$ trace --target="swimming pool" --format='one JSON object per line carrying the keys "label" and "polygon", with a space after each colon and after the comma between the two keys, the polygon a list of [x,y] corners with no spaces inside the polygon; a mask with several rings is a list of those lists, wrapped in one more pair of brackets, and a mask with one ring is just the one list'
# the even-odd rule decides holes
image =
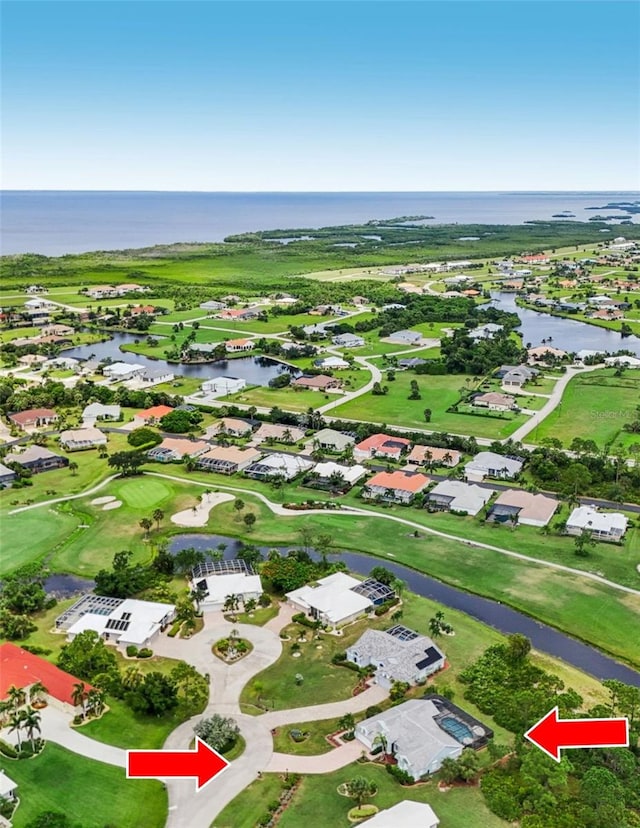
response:
{"label": "swimming pool", "polygon": [[446,732],[462,744],[468,744],[472,742],[474,738],[472,731],[464,723],[452,716],[444,716],[439,722],[439,726]]}

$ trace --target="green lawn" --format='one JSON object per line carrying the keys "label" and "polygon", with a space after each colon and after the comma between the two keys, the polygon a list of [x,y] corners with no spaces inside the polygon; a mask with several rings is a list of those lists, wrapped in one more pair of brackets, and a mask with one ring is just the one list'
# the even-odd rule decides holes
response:
{"label": "green lawn", "polygon": [[32,759],[3,763],[11,777],[19,786],[18,792],[21,802],[13,819],[14,828],[23,828],[39,814],[48,810],[61,812],[85,828],[102,828],[107,824],[123,828],[163,828],[167,814],[167,796],[160,782],[149,780],[126,780],[124,769],[84,758],[53,743],[48,743],[40,755]]}
{"label": "green lawn", "polygon": [[[290,724],[277,728],[273,738],[274,750],[281,753],[300,755],[315,755],[325,753],[334,748],[325,737],[339,730],[338,718],[328,720],[319,720],[308,722]],[[294,741],[289,734],[293,728],[309,734],[308,738],[301,742]]]}
{"label": "green lawn", "polygon": [[640,435],[628,434],[622,430],[625,423],[631,422],[636,416],[635,410],[640,402],[640,371],[626,370],[622,377],[614,377],[615,369],[604,369],[577,376],[570,381],[563,395],[561,403],[527,438],[538,443],[549,437],[559,439],[564,447],[568,447],[574,437],[594,440],[600,447],[619,443],[627,446],[633,443],[640,443]]}
{"label": "green lawn", "polygon": [[[412,372],[398,372],[395,381],[387,382],[384,372],[382,383],[389,389],[386,395],[375,396],[370,392],[332,410],[332,416],[398,425],[408,427],[427,428],[432,430],[494,438],[505,438],[527,419],[525,415],[519,415],[510,419],[502,419],[480,415],[468,415],[447,412],[448,408],[459,401],[461,388],[472,387],[471,381],[466,385],[467,376],[461,375],[447,375],[441,376],[417,375]],[[408,400],[411,380],[417,380],[421,395],[421,400]],[[425,408],[430,408],[432,412],[430,423],[426,423],[424,413]]]}
{"label": "green lawn", "polygon": [[[364,776],[377,784],[378,794],[370,801],[382,810],[406,799],[430,803],[441,820],[441,828],[500,828],[509,825],[488,811],[478,787],[457,787],[444,794],[438,792],[435,781],[408,788],[402,787],[381,767],[371,764],[361,765],[355,763],[330,774],[306,776],[278,824],[284,828],[299,828],[304,825],[312,825],[318,828],[348,828],[347,812],[353,807],[353,800],[338,794],[337,787],[354,776]],[[253,828],[269,802],[277,799],[281,785],[279,777],[267,773],[263,779],[255,782],[227,806],[214,822],[211,828]]]}

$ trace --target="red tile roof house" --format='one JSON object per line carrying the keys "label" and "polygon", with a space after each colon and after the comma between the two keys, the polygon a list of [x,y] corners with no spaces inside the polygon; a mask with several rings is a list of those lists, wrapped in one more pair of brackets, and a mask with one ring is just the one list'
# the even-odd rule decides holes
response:
{"label": "red tile roof house", "polygon": [[250,339],[243,338],[239,339],[229,340],[225,343],[226,352],[233,352],[248,351],[253,349],[255,343]]}
{"label": "red tile roof house", "polygon": [[452,449],[438,447],[419,445],[415,445],[407,458],[407,463],[414,463],[418,465],[430,465],[434,466],[441,465],[452,468],[459,464],[462,456],[460,452]]}
{"label": "red tile roof house", "polygon": [[45,408],[37,408],[15,413],[10,415],[9,419],[21,429],[34,428],[50,424],[58,419],[57,413],[53,410]]}
{"label": "red tile roof house", "polygon": [[363,491],[363,497],[370,499],[375,499],[379,498],[383,500],[401,503],[406,505],[410,504],[416,495],[428,487],[431,481],[429,477],[418,472],[396,471],[392,472],[380,472],[372,477],[365,485]]}
{"label": "red tile roof house", "polygon": [[[6,700],[9,689],[13,686],[26,691],[27,695],[30,687],[39,682],[47,688],[47,699],[52,706],[74,715],[80,711],[80,707],[73,704],[73,696],[74,686],[82,681],[51,663],[22,649],[14,644],[8,642],[0,645],[0,699]],[[94,688],[85,682],[87,692]]]}
{"label": "red tile roof house", "polygon": [[156,423],[163,417],[173,411],[171,407],[164,405],[157,405],[137,413],[134,417],[134,422],[137,425],[147,425]]}
{"label": "red tile roof house", "polygon": [[379,457],[396,460],[400,460],[403,453],[409,450],[411,443],[409,439],[393,437],[383,434],[375,434],[355,445],[353,455],[355,460],[359,461]]}
{"label": "red tile roof house", "polygon": [[303,376],[298,378],[293,381],[292,386],[297,387],[306,388],[310,390],[321,391],[340,388],[342,383],[339,379],[325,375],[317,375],[315,376]]}

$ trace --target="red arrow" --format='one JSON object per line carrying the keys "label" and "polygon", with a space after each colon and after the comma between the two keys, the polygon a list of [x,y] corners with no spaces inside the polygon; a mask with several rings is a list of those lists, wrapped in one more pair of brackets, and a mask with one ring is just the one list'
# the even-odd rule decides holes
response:
{"label": "red arrow", "polygon": [[196,737],[196,749],[192,751],[173,751],[133,750],[127,751],[127,778],[147,778],[170,777],[179,778],[196,777],[196,791],[200,790],[210,781],[225,770],[229,765],[228,761],[198,737]]}
{"label": "red arrow", "polygon": [[526,738],[546,753],[555,761],[560,762],[560,748],[566,748],[625,747],[629,745],[629,724],[627,718],[613,718],[559,719],[557,705],[524,734]]}

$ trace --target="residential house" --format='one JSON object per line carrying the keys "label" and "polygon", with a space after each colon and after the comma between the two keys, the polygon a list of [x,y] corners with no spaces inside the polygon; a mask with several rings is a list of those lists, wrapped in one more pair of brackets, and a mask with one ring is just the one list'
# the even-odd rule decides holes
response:
{"label": "residential house", "polygon": [[141,384],[152,386],[173,381],[175,377],[175,373],[167,368],[157,368],[145,368],[138,378]]}
{"label": "residential house", "polygon": [[617,366],[622,365],[628,368],[640,368],[640,359],[636,357],[628,355],[617,355],[619,356],[606,357],[604,360],[605,365],[610,366]]}
{"label": "residential house", "polygon": [[497,479],[515,479],[522,469],[523,465],[523,461],[511,457],[507,457],[493,452],[485,451],[478,453],[465,467],[465,478],[473,482],[482,482],[486,476]]}
{"label": "residential house", "polygon": [[397,625],[385,631],[367,629],[359,639],[346,650],[347,660],[361,667],[374,666],[376,670],[374,677],[375,682],[386,689],[390,689],[395,681],[405,682],[414,685],[425,680],[431,675],[444,668],[445,662],[445,655],[434,643],[431,639],[401,625]]}
{"label": "residential house", "polygon": [[205,433],[209,439],[214,436],[225,434],[234,437],[240,438],[251,434],[253,429],[251,422],[237,418],[225,417],[215,423],[206,429]]}
{"label": "residential house", "polygon": [[226,351],[230,353],[249,351],[251,351],[255,346],[253,339],[242,338],[225,341],[225,345]]}
{"label": "residential house", "polygon": [[85,423],[92,421],[118,421],[121,417],[121,409],[120,405],[106,405],[96,402],[88,405],[83,409],[82,418]]}
{"label": "residential house", "polygon": [[308,477],[309,482],[315,483],[320,488],[328,488],[333,480],[340,478],[345,482],[336,488],[347,488],[352,486],[369,472],[367,469],[360,465],[347,466],[330,461],[318,463],[314,466]]}
{"label": "residential house", "polygon": [[317,581],[287,593],[286,597],[289,605],[327,626],[333,628],[350,623],[386,600],[392,599],[396,595],[391,588],[372,579],[361,581],[343,572],[336,572]]}
{"label": "residential house", "polygon": [[415,445],[410,453],[406,458],[408,463],[413,463],[418,465],[441,466],[445,466],[449,468],[453,468],[459,464],[462,456],[461,452],[451,449],[431,446]]}
{"label": "residential house", "polygon": [[504,329],[503,326],[493,323],[489,323],[471,330],[466,335],[473,340],[492,339]]}
{"label": "residential house", "polygon": [[91,449],[107,445],[107,436],[95,427],[86,427],[77,429],[63,431],[60,435],[60,445],[68,451]]}
{"label": "residential house", "polygon": [[254,307],[255,308],[229,309],[224,309],[217,313],[216,315],[218,319],[230,321],[245,321],[255,319],[260,314],[261,310]]}
{"label": "residential house", "polygon": [[427,360],[420,358],[415,357],[411,358],[400,359],[398,362],[398,369],[402,370],[406,370],[416,368],[424,364],[426,364]]}
{"label": "residential house", "polygon": [[141,411],[136,414],[133,419],[136,426],[151,425],[157,424],[164,416],[172,412],[174,409],[165,405],[157,405]]}
{"label": "residential house", "polygon": [[[74,702],[74,689],[80,683],[80,679],[56,667],[53,663],[33,654],[10,642],[0,644],[0,700],[6,700],[10,688],[15,687],[24,691],[30,702],[29,691],[33,685],[40,684],[48,689],[44,696],[52,706],[67,713],[76,714],[81,710]],[[93,689],[91,685],[84,681],[85,688],[87,692]]]}
{"label": "residential house", "polygon": [[77,373],[80,369],[80,361],[74,358],[62,356],[47,359],[42,366],[44,370],[71,370]]}
{"label": "residential house", "polygon": [[208,301],[204,302],[199,305],[200,309],[209,312],[213,312],[223,310],[227,308],[226,302],[224,302],[213,300]]}
{"label": "residential house", "polygon": [[18,357],[18,362],[24,365],[30,366],[32,369],[37,370],[45,363],[47,362],[47,357],[40,354],[36,354],[28,353]]}
{"label": "residential house", "polygon": [[367,820],[367,828],[397,828],[401,826],[405,828],[438,828],[441,822],[429,804],[410,800],[402,800],[395,805],[377,812],[374,816]]}
{"label": "residential house", "polygon": [[115,298],[118,294],[117,289],[111,285],[99,285],[90,287],[86,290],[86,294],[90,299],[97,300],[108,298]]}
{"label": "residential house", "polygon": [[18,453],[11,453],[6,455],[5,460],[9,463],[16,463],[29,470],[34,474],[68,466],[69,462],[68,458],[55,454],[46,448],[34,445],[29,447],[25,451]]}
{"label": "residential house", "polygon": [[166,628],[175,618],[176,607],[172,604],[146,601],[129,598],[123,599],[97,595],[90,593],[83,596],[56,619],[56,631],[67,633],[67,640],[72,641],[76,635],[88,630],[95,631],[103,640],[125,647],[131,645],[138,647],[148,647],[160,632]]}
{"label": "residential house", "polygon": [[438,483],[427,495],[425,504],[427,508],[440,511],[450,511],[474,516],[485,506],[495,492],[494,490],[455,480],[446,480]]}
{"label": "residential house", "polygon": [[386,338],[391,341],[403,345],[418,346],[422,341],[422,335],[419,331],[401,330],[392,333]]}
{"label": "residential house", "polygon": [[74,328],[63,324],[50,324],[42,328],[40,332],[41,336],[55,336],[66,337],[73,336],[75,332]]}
{"label": "residential house", "polygon": [[140,315],[154,316],[157,312],[155,306],[151,305],[134,305],[130,310],[130,315],[133,317],[142,316]]}
{"label": "residential house", "polygon": [[363,337],[350,333],[345,333],[332,337],[332,343],[337,346],[345,348],[356,348],[364,346],[365,342]]}
{"label": "residential house", "polygon": [[599,511],[595,506],[579,506],[573,510],[566,523],[566,533],[573,535],[580,535],[586,530],[595,540],[616,542],[622,540],[627,529],[628,519],[621,513]]}
{"label": "residential house", "polygon": [[[16,791],[18,786],[6,773],[4,769],[0,769],[0,800],[6,800],[12,803],[17,801]],[[6,824],[11,825],[11,822]]]}
{"label": "residential house", "polygon": [[336,453],[342,453],[350,446],[355,445],[355,437],[329,428],[325,428],[315,433],[312,438],[313,444],[318,446],[322,450],[330,451]]}
{"label": "residential house", "polygon": [[315,367],[325,370],[343,370],[349,368],[349,363],[340,357],[334,356],[330,356],[325,358],[319,359],[314,362]]}
{"label": "residential house", "polygon": [[55,423],[58,419],[58,415],[54,410],[46,408],[36,408],[27,410],[9,415],[9,420],[21,429],[24,430],[42,427]]}
{"label": "residential house", "polygon": [[198,461],[198,467],[206,471],[228,474],[233,474],[246,469],[261,459],[261,452],[254,448],[249,447],[241,448],[234,446],[217,446],[213,447],[207,446],[209,450],[199,456]]}
{"label": "residential house", "polygon": [[360,461],[376,457],[380,457],[386,459],[399,461],[404,453],[408,451],[411,445],[411,441],[405,438],[393,437],[383,434],[374,434],[354,446],[354,459]]}
{"label": "residential house", "polygon": [[304,334],[308,337],[323,338],[329,335],[329,330],[328,330],[330,326],[323,323],[314,324],[303,326],[303,330]]}
{"label": "residential house", "polygon": [[313,375],[309,376],[302,376],[292,381],[291,385],[296,388],[303,388],[315,391],[323,391],[336,390],[340,388],[342,384],[340,380],[334,377],[325,375]]}
{"label": "residential house", "polygon": [[418,472],[398,471],[391,472],[381,471],[374,475],[364,486],[363,497],[370,499],[379,499],[407,504],[411,503],[415,496],[428,487],[431,481],[429,477]]}
{"label": "residential house", "polygon": [[202,440],[192,440],[185,438],[174,438],[168,437],[147,452],[148,459],[158,462],[177,462],[181,461],[186,457],[199,457],[210,449],[210,444]]}
{"label": "residential house", "polygon": [[507,371],[501,375],[501,383],[503,388],[510,389],[521,390],[525,384],[537,376],[538,372],[525,366],[518,366]]}
{"label": "residential house", "polygon": [[312,461],[307,460],[295,455],[280,453],[273,453],[251,464],[245,471],[246,476],[257,479],[268,479],[280,477],[286,480],[291,480],[300,474],[310,470],[314,465]]}
{"label": "residential house", "polygon": [[491,521],[501,523],[511,522],[540,527],[547,525],[560,505],[558,501],[542,494],[534,494],[521,490],[508,490],[501,493],[492,506],[487,517]]}
{"label": "residential house", "polygon": [[213,378],[202,383],[201,390],[204,394],[211,396],[224,396],[238,392],[245,388],[247,384],[245,379],[233,377],[224,376]]}
{"label": "residential house", "polygon": [[487,408],[490,410],[504,412],[518,408],[514,397],[496,392],[486,392],[488,393],[479,394],[474,397],[472,401],[472,406]]}
{"label": "residential house", "polygon": [[146,366],[140,364],[120,362],[117,362],[102,366],[102,374],[112,382],[121,382],[130,380],[140,375],[146,370]]}
{"label": "residential house", "polygon": [[199,603],[202,608],[208,610],[222,609],[228,596],[234,596],[244,604],[251,599],[258,600],[263,592],[260,576],[243,560],[208,561],[195,567],[191,575],[191,588],[199,594]]}
{"label": "residential house", "polygon": [[567,358],[568,354],[563,350],[544,345],[528,349],[527,353],[529,365],[541,362],[552,362],[565,359]]}
{"label": "residential house", "polygon": [[16,478],[16,473],[5,465],[0,462],[0,488],[9,488],[12,484]]}
{"label": "residential house", "polygon": [[618,309],[612,307],[607,309],[602,308],[590,314],[590,318],[598,320],[603,320],[612,321],[624,319],[624,312]]}
{"label": "residential house", "polygon": [[27,300],[24,304],[24,308],[29,311],[34,310],[44,310],[51,311],[55,309],[56,305],[48,299],[40,297],[41,298],[36,298]]}
{"label": "residential house", "polygon": [[292,426],[268,423],[262,423],[254,435],[253,439],[258,444],[265,441],[271,441],[292,444],[299,442],[304,439],[305,433],[302,429]]}
{"label": "residential house", "polygon": [[147,292],[149,288],[133,283],[126,283],[118,285],[115,291],[118,296],[122,296],[131,293],[140,293]]}

